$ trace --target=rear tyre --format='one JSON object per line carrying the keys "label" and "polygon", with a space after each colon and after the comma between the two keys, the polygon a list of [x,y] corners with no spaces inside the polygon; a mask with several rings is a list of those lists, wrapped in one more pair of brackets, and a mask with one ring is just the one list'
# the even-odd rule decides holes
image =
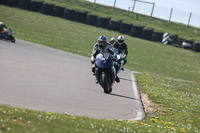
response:
{"label": "rear tyre", "polygon": [[107,74],[102,74],[102,86],[104,90],[104,94],[105,93],[109,94],[111,92],[110,89],[110,84],[109,75]]}

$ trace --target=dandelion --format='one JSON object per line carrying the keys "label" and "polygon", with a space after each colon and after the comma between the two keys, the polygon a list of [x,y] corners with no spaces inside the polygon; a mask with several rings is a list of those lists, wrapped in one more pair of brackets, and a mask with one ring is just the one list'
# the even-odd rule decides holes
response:
{"label": "dandelion", "polygon": [[181,132],[185,132],[185,130],[181,130]]}
{"label": "dandelion", "polygon": [[28,121],[29,125],[31,122],[32,121]]}
{"label": "dandelion", "polygon": [[12,129],[9,127],[6,129],[9,131]]}
{"label": "dandelion", "polygon": [[154,118],[159,119],[161,117],[156,117]]}

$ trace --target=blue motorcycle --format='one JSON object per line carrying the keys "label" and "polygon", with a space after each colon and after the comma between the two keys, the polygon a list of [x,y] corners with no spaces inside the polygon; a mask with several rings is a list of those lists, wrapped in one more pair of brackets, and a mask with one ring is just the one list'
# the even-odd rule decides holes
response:
{"label": "blue motorcycle", "polygon": [[113,65],[113,61],[111,55],[108,53],[104,53],[106,52],[102,53],[101,53],[96,56],[96,60],[95,64],[96,70],[95,72],[96,78],[98,82],[104,90],[105,91],[103,92],[108,94],[112,92],[112,86],[115,80],[115,70],[112,69],[115,69]]}

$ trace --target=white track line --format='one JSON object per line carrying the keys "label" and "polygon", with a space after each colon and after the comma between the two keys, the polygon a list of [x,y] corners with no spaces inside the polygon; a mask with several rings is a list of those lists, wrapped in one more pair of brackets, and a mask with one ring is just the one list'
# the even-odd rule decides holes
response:
{"label": "white track line", "polygon": [[[132,72],[131,75],[132,84],[133,88],[134,95],[137,100],[138,100],[139,104],[139,105],[143,106],[142,102],[140,98],[140,93],[139,93],[137,84],[136,79],[135,73],[139,73],[137,72]],[[145,116],[144,110],[142,109],[138,110],[137,109],[137,114],[136,118],[130,119],[133,120],[142,120]]]}

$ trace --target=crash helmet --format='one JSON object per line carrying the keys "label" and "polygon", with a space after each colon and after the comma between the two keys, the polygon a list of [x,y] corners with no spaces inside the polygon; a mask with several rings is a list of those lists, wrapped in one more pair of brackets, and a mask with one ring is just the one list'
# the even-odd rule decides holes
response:
{"label": "crash helmet", "polygon": [[0,26],[3,26],[5,24],[2,22],[0,22]]}
{"label": "crash helmet", "polygon": [[104,46],[107,42],[107,37],[103,35],[99,37],[98,40],[98,44],[100,47]]}
{"label": "crash helmet", "polygon": [[116,42],[116,38],[114,37],[112,37],[111,40],[112,42]]}
{"label": "crash helmet", "polygon": [[120,45],[124,43],[125,37],[123,35],[119,35],[121,36],[118,36],[118,42]]}

